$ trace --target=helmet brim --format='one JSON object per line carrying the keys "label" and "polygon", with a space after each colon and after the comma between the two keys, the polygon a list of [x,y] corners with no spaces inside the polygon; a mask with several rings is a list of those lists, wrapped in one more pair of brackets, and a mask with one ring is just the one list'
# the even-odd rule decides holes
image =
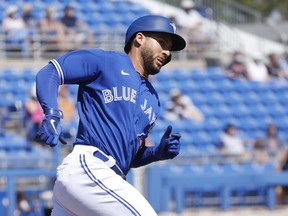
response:
{"label": "helmet brim", "polygon": [[[168,34],[172,37],[172,46],[171,51],[178,51],[183,50],[186,46],[186,41],[179,35],[166,32],[162,32]],[[137,33],[135,33],[133,37],[131,37],[129,42],[125,45],[124,50],[127,54],[129,51],[129,50],[131,43],[133,39]],[[155,31],[151,33],[156,33],[156,31]],[[145,32],[147,31],[143,31],[141,32]],[[148,30],[147,32],[149,32]]]}
{"label": "helmet brim", "polygon": [[178,51],[182,50],[186,47],[186,43],[184,39],[179,35],[175,34],[173,34],[167,33],[170,34],[172,37],[172,45],[173,43],[171,51]]}

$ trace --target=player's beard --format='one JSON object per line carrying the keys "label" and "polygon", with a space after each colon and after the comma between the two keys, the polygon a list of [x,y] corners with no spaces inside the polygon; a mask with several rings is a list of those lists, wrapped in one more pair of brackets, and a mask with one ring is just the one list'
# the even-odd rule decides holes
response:
{"label": "player's beard", "polygon": [[142,49],[141,55],[143,62],[143,66],[145,71],[149,73],[149,75],[154,75],[160,72],[161,67],[158,66],[155,62],[155,58],[153,56],[153,51],[150,47],[146,46]]}

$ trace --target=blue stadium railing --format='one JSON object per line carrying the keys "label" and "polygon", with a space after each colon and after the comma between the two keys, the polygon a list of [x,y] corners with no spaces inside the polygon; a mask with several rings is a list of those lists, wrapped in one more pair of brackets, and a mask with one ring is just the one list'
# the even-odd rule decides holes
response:
{"label": "blue stadium railing", "polygon": [[[201,167],[197,169],[192,165],[179,165],[167,164],[151,166],[147,169],[147,196],[148,200],[157,212],[175,211],[181,213],[188,207],[208,207],[215,206],[220,208],[226,210],[236,205],[248,206],[249,205],[261,205],[273,209],[277,207],[275,188],[278,186],[288,186],[288,172],[277,172],[273,169],[267,167],[262,169],[251,168],[251,170],[225,170],[224,165],[216,168],[211,163],[206,170]],[[235,196],[240,198],[237,204],[232,202]],[[254,201],[244,201],[250,196],[254,196]],[[209,199],[217,198],[217,202],[208,202]],[[190,203],[186,200],[190,199]],[[170,207],[175,205],[175,208]]]}
{"label": "blue stadium railing", "polygon": [[[52,155],[42,160],[40,153],[36,158],[36,156],[32,157],[29,153],[26,152],[25,156],[21,158],[16,153],[14,158],[6,151],[7,157],[1,157],[1,161],[0,178],[6,178],[6,183],[5,190],[1,189],[0,215],[13,216],[17,207],[17,198],[16,196],[19,185],[17,183],[19,179],[27,179],[32,178],[37,178],[41,181],[43,181],[43,178],[52,179],[56,179],[56,169],[60,162],[61,158],[60,147],[55,147],[52,151]],[[48,189],[45,185],[39,186],[35,185],[32,187],[28,185],[26,187],[24,184],[24,191],[37,193],[38,197],[41,192],[48,190]],[[39,208],[39,212],[34,216],[44,216],[45,200],[38,200]],[[4,205],[3,199],[8,199],[7,205]],[[16,148],[13,150],[17,152]],[[46,153],[42,153],[43,156]],[[3,167],[4,163],[6,165]],[[9,143],[6,144],[9,145]]]}

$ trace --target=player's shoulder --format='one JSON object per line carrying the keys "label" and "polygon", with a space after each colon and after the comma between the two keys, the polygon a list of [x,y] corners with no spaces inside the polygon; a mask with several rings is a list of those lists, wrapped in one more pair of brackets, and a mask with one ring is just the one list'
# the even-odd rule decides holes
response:
{"label": "player's shoulder", "polygon": [[74,50],[70,52],[66,53],[69,55],[70,54],[74,55],[77,54],[75,55],[79,54],[77,55],[86,54],[84,53],[89,54],[98,55],[102,55],[106,52],[104,50],[100,49],[94,49],[90,48],[92,49],[80,49]]}
{"label": "player's shoulder", "polygon": [[129,55],[123,52],[113,51],[108,51],[101,49],[89,48],[91,49],[81,49],[75,50],[65,54],[64,55],[59,57],[58,60],[60,59],[64,59],[67,57],[71,56],[75,57],[79,60],[81,59],[86,62],[87,62],[88,59],[92,61],[88,61],[90,62],[94,62],[98,64],[102,62],[102,63],[107,62],[105,63],[116,62],[120,62],[124,63],[129,61],[130,59]]}
{"label": "player's shoulder", "polygon": [[130,59],[129,55],[125,54],[127,53],[116,51],[104,51],[106,52],[106,56],[109,58],[113,59],[117,60],[116,59],[121,61],[124,62],[128,60],[130,61]]}
{"label": "player's shoulder", "polygon": [[107,56],[112,57],[110,56],[121,57],[126,58],[129,56],[126,53],[117,51],[108,51],[101,49],[97,49],[93,48],[95,49],[84,49],[81,51],[90,52],[94,54],[100,54],[104,56]]}

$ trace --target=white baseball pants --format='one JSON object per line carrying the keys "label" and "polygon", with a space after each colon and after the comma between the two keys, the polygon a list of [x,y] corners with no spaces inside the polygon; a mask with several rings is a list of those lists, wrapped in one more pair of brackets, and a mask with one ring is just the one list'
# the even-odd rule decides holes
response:
{"label": "white baseball pants", "polygon": [[57,169],[57,179],[54,186],[53,197],[53,205],[52,216],[157,216],[157,215],[151,206],[141,193],[137,191],[134,187],[124,180],[112,170],[101,160],[93,156],[93,153],[98,149],[92,146],[76,145],[71,153],[64,159],[62,163]]}

